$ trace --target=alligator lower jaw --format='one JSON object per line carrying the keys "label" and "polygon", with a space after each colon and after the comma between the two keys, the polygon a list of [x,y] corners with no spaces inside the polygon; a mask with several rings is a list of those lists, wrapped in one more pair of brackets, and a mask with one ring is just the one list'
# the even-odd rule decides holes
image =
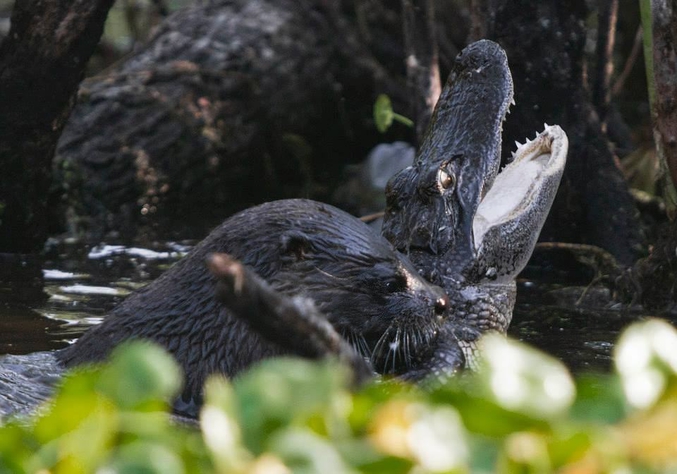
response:
{"label": "alligator lower jaw", "polygon": [[[549,211],[563,171],[567,156],[568,142],[566,135],[558,125],[549,126],[545,124],[545,129],[532,140],[527,139],[523,145],[516,141],[517,148],[513,155],[513,161],[505,166],[497,176],[493,184],[481,201],[476,212],[473,222],[473,232],[475,249],[480,249],[488,233],[493,230],[506,233],[512,230],[510,224],[514,225],[524,216],[530,216],[527,223],[537,235]],[[529,256],[532,248],[528,249]]]}

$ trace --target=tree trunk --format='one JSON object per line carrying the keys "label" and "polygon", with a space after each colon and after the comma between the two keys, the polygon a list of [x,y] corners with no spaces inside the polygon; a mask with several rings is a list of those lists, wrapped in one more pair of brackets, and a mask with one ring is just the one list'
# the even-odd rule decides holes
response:
{"label": "tree trunk", "polygon": [[560,125],[568,135],[570,144],[567,164],[558,196],[542,233],[542,239],[592,244],[607,249],[621,264],[630,265],[636,260],[643,241],[636,208],[624,179],[609,148],[608,140],[583,82],[585,26],[588,11],[584,0],[555,1],[515,0],[492,0],[487,31],[490,38],[496,40],[506,51],[514,80],[516,105],[512,109],[504,128],[504,154],[507,159],[516,139],[521,142],[543,128],[543,122]]}
{"label": "tree trunk", "polygon": [[0,251],[26,253],[40,251],[47,236],[48,209],[47,200],[51,177],[51,163],[57,140],[70,113],[78,86],[88,60],[101,36],[105,19],[114,0],[74,0],[67,2],[56,0],[22,0],[16,1],[11,20],[11,30],[0,46],[0,169]]}

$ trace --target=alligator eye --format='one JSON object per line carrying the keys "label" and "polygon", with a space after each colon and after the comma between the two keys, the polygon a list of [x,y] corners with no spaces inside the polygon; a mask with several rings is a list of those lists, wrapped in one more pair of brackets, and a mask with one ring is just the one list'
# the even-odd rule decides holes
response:
{"label": "alligator eye", "polygon": [[445,190],[451,188],[455,185],[455,176],[449,173],[443,169],[440,169],[438,173],[438,182],[441,188]]}

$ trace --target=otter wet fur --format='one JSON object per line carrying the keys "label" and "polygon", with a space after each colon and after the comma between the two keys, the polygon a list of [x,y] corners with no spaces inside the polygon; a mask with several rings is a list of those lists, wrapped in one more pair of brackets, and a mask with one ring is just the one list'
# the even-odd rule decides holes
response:
{"label": "otter wet fur", "polygon": [[67,367],[104,360],[117,345],[130,339],[145,339],[160,344],[176,358],[185,373],[185,389],[175,406],[179,412],[190,412],[201,403],[202,386],[209,375],[217,373],[232,377],[256,361],[286,353],[276,344],[264,339],[217,301],[215,297],[216,282],[205,266],[205,259],[213,252],[225,252],[240,260],[281,294],[309,298],[341,335],[372,363],[375,370],[381,373],[402,374],[424,357],[443,322],[447,301],[443,291],[422,279],[407,258],[396,252],[391,244],[358,219],[329,205],[301,199],[270,202],[241,212],[229,218],[193,249],[191,253],[152,283],[131,295],[111,312],[100,325],[90,329],[73,345],[59,353],[58,357]]}

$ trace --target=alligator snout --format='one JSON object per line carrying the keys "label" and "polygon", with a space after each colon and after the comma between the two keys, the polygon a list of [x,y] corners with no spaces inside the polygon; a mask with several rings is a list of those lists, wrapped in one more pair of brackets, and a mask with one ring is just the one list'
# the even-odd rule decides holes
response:
{"label": "alligator snout", "polygon": [[427,227],[423,227],[419,226],[414,229],[410,237],[410,246],[413,247],[423,249],[428,249],[431,247],[432,239],[432,235],[430,231]]}

